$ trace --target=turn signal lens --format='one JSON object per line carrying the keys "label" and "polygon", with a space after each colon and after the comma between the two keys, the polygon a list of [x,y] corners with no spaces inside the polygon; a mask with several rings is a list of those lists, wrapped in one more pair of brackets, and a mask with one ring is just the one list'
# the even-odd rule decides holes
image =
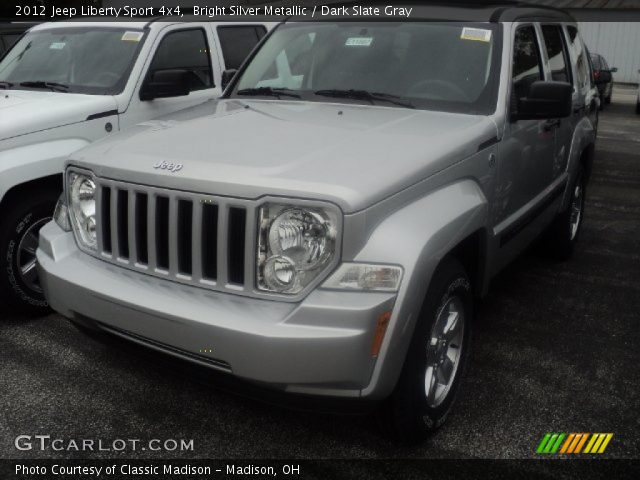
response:
{"label": "turn signal lens", "polygon": [[372,341],[371,353],[373,357],[378,357],[386,331],[388,327],[391,316],[392,311],[388,311],[383,313],[378,317],[373,342]]}
{"label": "turn signal lens", "polygon": [[398,290],[402,276],[402,268],[398,266],[349,263],[343,263],[332,276],[324,282],[323,288],[330,289],[368,291],[395,292]]}

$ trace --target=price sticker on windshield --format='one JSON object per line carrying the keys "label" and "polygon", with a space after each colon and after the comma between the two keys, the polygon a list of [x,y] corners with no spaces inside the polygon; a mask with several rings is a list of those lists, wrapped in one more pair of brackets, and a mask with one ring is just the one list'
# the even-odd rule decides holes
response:
{"label": "price sticker on windshield", "polygon": [[63,50],[66,44],[65,42],[54,42],[50,44],[49,49],[56,50]]}
{"label": "price sticker on windshield", "polygon": [[368,47],[372,44],[373,40],[373,37],[351,37],[346,40],[345,45],[345,46],[362,47]]}
{"label": "price sticker on windshield", "polygon": [[491,38],[492,32],[491,30],[485,29],[474,28],[464,27],[460,38],[464,40],[468,40],[484,42],[490,42]]}
{"label": "price sticker on windshield", "polygon": [[139,42],[143,36],[143,32],[130,31],[126,31],[122,36],[121,39],[122,41]]}

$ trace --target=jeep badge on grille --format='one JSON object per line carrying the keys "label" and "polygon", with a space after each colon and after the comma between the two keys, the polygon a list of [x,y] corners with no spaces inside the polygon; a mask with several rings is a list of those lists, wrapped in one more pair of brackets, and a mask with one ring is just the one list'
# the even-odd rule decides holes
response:
{"label": "jeep badge on grille", "polygon": [[154,167],[152,168],[167,170],[173,173],[177,173],[179,171],[183,168],[183,164],[175,163],[169,163],[165,161],[161,161],[152,166]]}

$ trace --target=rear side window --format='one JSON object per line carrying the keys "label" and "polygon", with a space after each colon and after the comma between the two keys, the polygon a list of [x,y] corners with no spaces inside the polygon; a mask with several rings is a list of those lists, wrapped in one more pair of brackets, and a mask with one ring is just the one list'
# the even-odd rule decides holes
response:
{"label": "rear side window", "polygon": [[567,52],[564,43],[562,31],[561,27],[557,25],[543,25],[542,28],[546,51],[552,75],[552,80],[571,83],[571,79],[568,67],[569,63],[567,59]]}
{"label": "rear side window", "polygon": [[590,77],[589,66],[584,46],[578,34],[578,31],[576,27],[570,26],[568,28],[570,44],[570,48],[576,61],[576,68],[577,72],[576,85],[580,90],[590,85]]}
{"label": "rear side window", "polygon": [[238,69],[249,54],[266,33],[266,27],[258,25],[256,26],[251,25],[249,26],[230,26],[218,27],[217,30],[225,63],[227,69]]}
{"label": "rear side window", "polygon": [[524,26],[516,30],[514,45],[513,73],[512,77],[514,92],[517,98],[523,98],[528,96],[531,84],[543,78],[542,71],[542,64],[534,26]]}
{"label": "rear side window", "polygon": [[190,29],[168,33],[162,40],[154,56],[150,69],[151,73],[162,70],[183,69],[191,72],[191,91],[213,87],[213,78],[209,50],[204,29]]}

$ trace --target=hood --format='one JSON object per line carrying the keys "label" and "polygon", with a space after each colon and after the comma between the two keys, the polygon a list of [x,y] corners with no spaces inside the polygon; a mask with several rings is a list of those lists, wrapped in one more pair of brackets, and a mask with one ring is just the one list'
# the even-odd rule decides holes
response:
{"label": "hood", "polygon": [[[272,195],[329,200],[339,205],[345,213],[361,210],[475,153],[481,143],[496,136],[496,126],[489,117],[363,105],[352,105],[291,101],[253,101],[220,100],[206,103],[160,120],[146,122],[125,133],[95,144],[74,154],[74,163],[86,166],[101,176],[195,192],[249,198]],[[182,168],[156,169],[154,164],[181,164]]]}
{"label": "hood", "polygon": [[0,90],[0,140],[11,138],[61,126],[85,121],[89,115],[101,113],[117,109],[117,105],[113,96],[102,96],[32,90]]}

